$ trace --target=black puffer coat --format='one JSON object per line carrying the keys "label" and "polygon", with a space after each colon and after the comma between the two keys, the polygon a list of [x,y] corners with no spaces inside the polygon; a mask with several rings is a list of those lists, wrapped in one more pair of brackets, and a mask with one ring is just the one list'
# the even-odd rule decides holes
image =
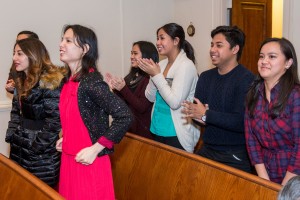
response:
{"label": "black puffer coat", "polygon": [[27,98],[22,99],[20,103],[16,94],[14,96],[12,104],[11,119],[9,122],[5,140],[11,145],[10,158],[48,184],[48,185],[53,186],[57,184],[59,175],[60,159],[60,153],[56,151],[55,145],[57,140],[59,139],[59,133],[61,129],[58,105],[61,87],[56,87],[56,89],[50,89],[41,87],[41,85],[49,85],[49,83],[43,84],[40,81],[31,91]]}

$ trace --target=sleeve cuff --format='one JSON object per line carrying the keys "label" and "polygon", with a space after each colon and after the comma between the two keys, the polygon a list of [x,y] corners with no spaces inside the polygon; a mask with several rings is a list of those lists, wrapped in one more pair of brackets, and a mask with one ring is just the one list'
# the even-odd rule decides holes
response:
{"label": "sleeve cuff", "polygon": [[101,136],[98,141],[98,143],[99,143],[105,147],[109,149],[112,149],[114,144],[114,143],[106,138],[107,137]]}

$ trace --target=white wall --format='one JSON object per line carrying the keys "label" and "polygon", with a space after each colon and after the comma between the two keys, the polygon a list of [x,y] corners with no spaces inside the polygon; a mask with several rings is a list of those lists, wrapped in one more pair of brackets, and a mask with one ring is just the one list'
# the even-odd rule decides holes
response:
{"label": "white wall", "polygon": [[186,38],[192,45],[195,51],[196,63],[197,68],[199,73],[208,69],[212,67],[211,62],[209,55],[209,51],[211,39],[210,34],[211,30],[220,25],[226,25],[226,8],[231,6],[231,0],[183,0],[174,0],[175,4],[174,13],[174,21],[181,25],[186,30],[191,21],[195,28],[195,34],[192,38],[186,34]]}
{"label": "white wall", "polygon": [[300,71],[299,67],[300,61],[300,28],[299,24],[300,18],[300,11],[299,13],[300,5],[300,1],[298,0],[284,0],[284,9],[283,14],[284,12],[283,19],[283,37],[285,37],[290,40],[293,44],[296,51],[297,56],[298,60],[298,73],[300,76]]}
{"label": "white wall", "polygon": [[[94,0],[82,1],[66,0],[62,1],[56,0],[42,2],[34,0],[21,1],[11,0],[4,3],[1,0],[0,7],[0,22],[3,27],[0,31],[1,38],[0,53],[1,57],[0,62],[0,73],[2,77],[0,83],[0,88],[4,88],[4,86],[11,63],[12,53],[12,49],[15,39],[17,33],[22,30],[31,30],[37,33],[46,46],[51,56],[53,62],[57,64],[62,64],[59,60],[59,45],[62,27],[66,24],[71,23],[78,23],[93,28],[98,36],[100,51],[100,62],[101,66],[119,66],[122,61],[120,56],[122,51],[120,47],[121,39],[121,23],[120,0],[116,1],[104,0],[100,1]],[[0,91],[0,101],[6,100],[6,94],[4,90]]]}
{"label": "white wall", "polygon": [[173,15],[173,10],[174,4],[173,0],[153,0],[149,1],[141,0],[127,0],[122,2],[122,24],[123,34],[122,32],[123,40],[122,44],[123,54],[123,62],[125,71],[120,72],[116,67],[113,69],[109,69],[110,71],[114,71],[116,74],[123,75],[127,74],[130,68],[130,53],[133,43],[140,40],[144,40],[156,43],[156,30],[163,25],[172,21]]}

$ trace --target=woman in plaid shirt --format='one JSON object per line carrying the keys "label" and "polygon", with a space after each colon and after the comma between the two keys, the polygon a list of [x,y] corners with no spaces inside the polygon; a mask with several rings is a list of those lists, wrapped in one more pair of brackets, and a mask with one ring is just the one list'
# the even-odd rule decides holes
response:
{"label": "woman in plaid shirt", "polygon": [[259,75],[251,87],[247,95],[246,102],[247,103],[245,117],[245,128],[247,148],[251,162],[254,165],[259,177],[279,183],[283,185],[292,177],[300,174],[300,91],[299,80],[297,70],[297,57],[293,46],[290,41],[284,38],[269,38],[261,44],[258,63],[258,69]]}

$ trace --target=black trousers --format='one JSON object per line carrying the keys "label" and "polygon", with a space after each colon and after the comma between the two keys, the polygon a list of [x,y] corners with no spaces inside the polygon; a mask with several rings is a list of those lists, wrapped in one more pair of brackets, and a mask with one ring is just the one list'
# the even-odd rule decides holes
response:
{"label": "black trousers", "polygon": [[196,153],[200,155],[207,158],[224,164],[241,170],[246,172],[253,173],[253,168],[251,168],[251,166],[247,151],[245,146],[245,149],[231,150],[222,151],[213,149],[208,146],[204,144],[202,148]]}
{"label": "black trousers", "polygon": [[155,141],[172,146],[179,149],[185,150],[180,143],[177,137],[178,136],[171,137],[167,137],[159,136],[155,134],[152,134]]}

